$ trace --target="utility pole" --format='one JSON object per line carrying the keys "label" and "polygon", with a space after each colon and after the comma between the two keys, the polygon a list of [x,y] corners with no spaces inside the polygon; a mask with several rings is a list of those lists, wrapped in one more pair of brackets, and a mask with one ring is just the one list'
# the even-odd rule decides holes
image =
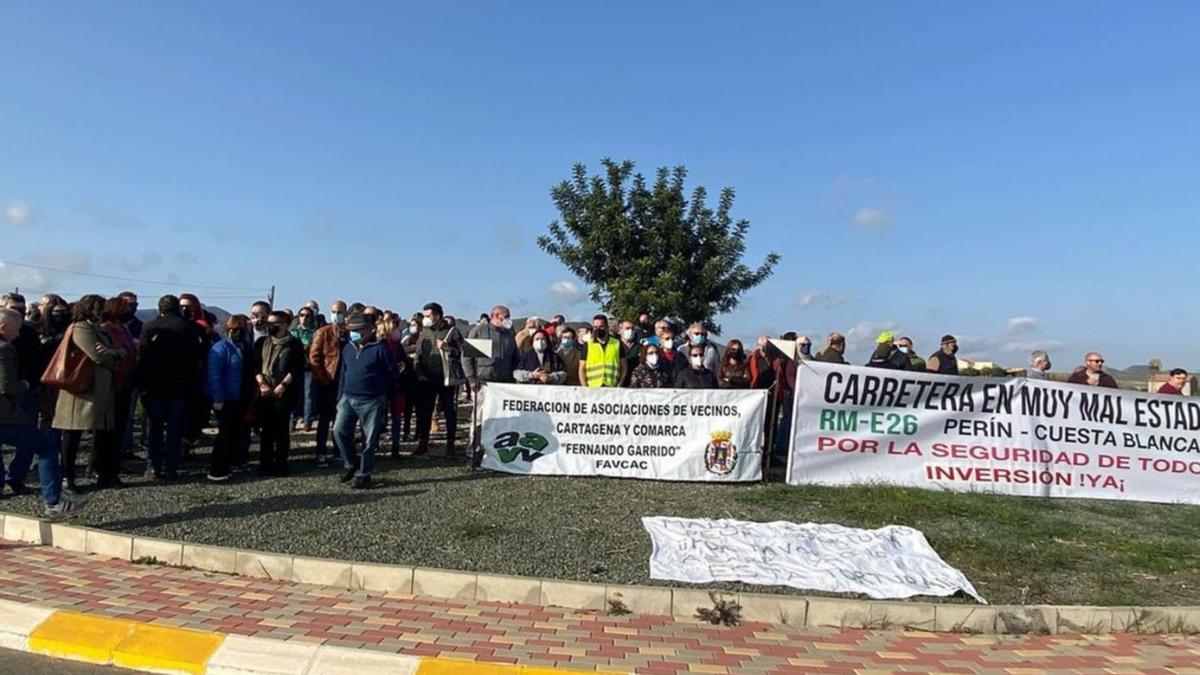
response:
{"label": "utility pole", "polygon": [[270,288],[268,296],[268,303],[274,311],[275,308],[275,288],[276,288],[273,284]]}

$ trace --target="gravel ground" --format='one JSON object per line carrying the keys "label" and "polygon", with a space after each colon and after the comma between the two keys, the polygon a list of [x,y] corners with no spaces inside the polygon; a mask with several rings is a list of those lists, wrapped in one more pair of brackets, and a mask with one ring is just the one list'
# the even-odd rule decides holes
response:
{"label": "gravel ground", "polygon": [[[124,489],[86,492],[90,480],[81,480],[84,501],[74,520],[84,525],[163,538],[320,557],[610,583],[658,584],[647,577],[651,542],[640,522],[644,515],[827,522],[870,528],[895,523],[920,528],[947,562],[961,569],[993,603],[1130,604],[1200,604],[1200,508],[1123,502],[1015,498],[991,495],[944,493],[885,486],[838,488],[769,484],[706,484],[594,478],[517,476],[470,469],[462,459],[379,456],[374,489],[355,491],[337,481],[341,470],[314,468],[311,434],[294,435],[292,477],[261,479],[248,469],[225,485],[205,482],[207,447],[184,462],[181,481],[165,485],[129,475]],[[40,515],[42,507],[35,496],[9,497],[0,503],[0,510]],[[756,591],[813,594],[794,589],[754,587]],[[722,584],[723,589],[752,588],[741,584]]]}

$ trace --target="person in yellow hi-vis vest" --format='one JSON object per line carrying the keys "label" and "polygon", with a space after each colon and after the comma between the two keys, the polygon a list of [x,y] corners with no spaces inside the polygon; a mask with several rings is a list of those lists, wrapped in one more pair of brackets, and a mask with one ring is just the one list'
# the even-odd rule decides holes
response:
{"label": "person in yellow hi-vis vest", "polygon": [[608,318],[601,313],[593,317],[591,340],[586,344],[585,358],[580,360],[579,377],[583,386],[592,387],[618,387],[625,377],[627,366],[620,340],[610,337],[608,327]]}

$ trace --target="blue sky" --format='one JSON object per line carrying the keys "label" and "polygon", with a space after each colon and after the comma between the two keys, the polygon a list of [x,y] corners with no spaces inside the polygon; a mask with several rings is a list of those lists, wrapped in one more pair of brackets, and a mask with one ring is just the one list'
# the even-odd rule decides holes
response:
{"label": "blue sky", "polygon": [[281,305],[355,298],[408,312],[435,298],[459,316],[473,316],[500,301],[517,313],[591,315],[581,284],[533,242],[557,215],[547,193],[579,161],[595,168],[603,156],[632,159],[648,174],[661,165],[687,164],[691,185],[737,188],[736,215],[750,219],[749,263],[775,249],[783,258],[774,276],[723,321],[727,335],[850,330],[856,360],[880,326],[909,332],[926,353],[944,332],[963,336],[963,353],[1019,366],[1032,346],[1049,346],[1057,366],[1077,362],[1085,349],[1098,348],[1119,368],[1158,355],[1170,365],[1199,366],[1190,339],[1200,328],[1191,298],[1200,176],[1200,53],[1193,40],[1200,9],[1195,3],[1037,2],[995,3],[499,3],[6,2],[0,35],[0,202],[4,260],[163,282],[129,283],[12,267],[0,267],[0,284],[42,290],[114,292],[129,285],[147,295],[188,289],[228,309],[245,309],[247,290],[278,286]]}

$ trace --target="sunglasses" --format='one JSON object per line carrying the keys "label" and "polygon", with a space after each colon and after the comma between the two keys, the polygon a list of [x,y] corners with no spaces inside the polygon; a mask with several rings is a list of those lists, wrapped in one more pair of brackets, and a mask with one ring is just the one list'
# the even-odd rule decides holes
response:
{"label": "sunglasses", "polygon": [[1088,359],[1089,364],[1090,363],[1098,363],[1103,364],[1105,361],[1102,359]]}

